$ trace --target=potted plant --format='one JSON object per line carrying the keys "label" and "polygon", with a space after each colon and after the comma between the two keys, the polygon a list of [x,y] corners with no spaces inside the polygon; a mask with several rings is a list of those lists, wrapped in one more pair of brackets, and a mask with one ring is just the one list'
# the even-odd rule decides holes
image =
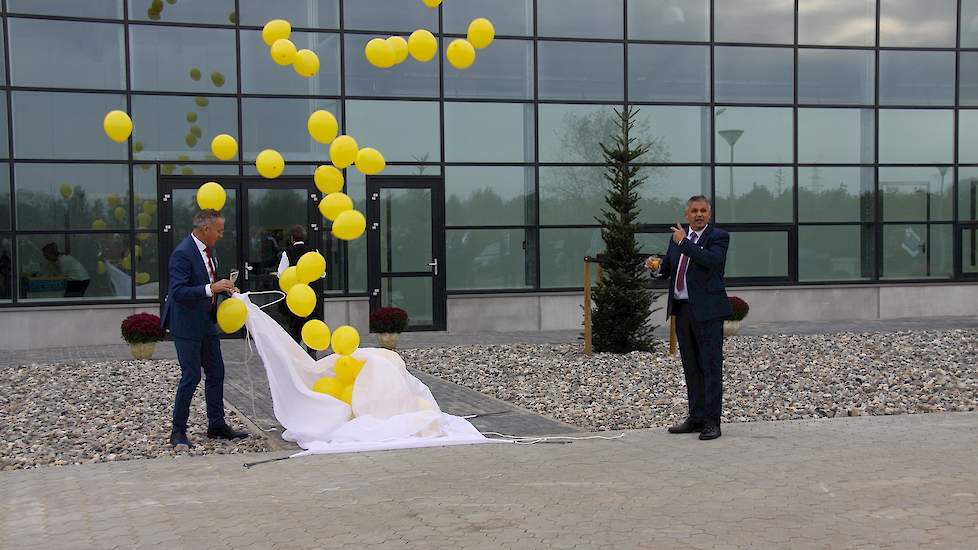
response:
{"label": "potted plant", "polygon": [[392,307],[381,307],[370,314],[370,331],[378,334],[378,339],[381,346],[392,350],[396,348],[399,338],[399,334],[407,328],[408,324],[408,315],[406,311],[400,308]]}
{"label": "potted plant", "polygon": [[724,321],[724,326],[723,330],[724,336],[730,336],[734,335],[738,332],[743,320],[748,315],[749,309],[749,305],[742,299],[731,295],[728,299],[733,311],[731,318]]}
{"label": "potted plant", "polygon": [[123,320],[121,327],[122,338],[129,344],[134,359],[147,359],[151,358],[155,349],[155,343],[164,340],[165,334],[159,316],[149,313],[139,313],[130,316]]}

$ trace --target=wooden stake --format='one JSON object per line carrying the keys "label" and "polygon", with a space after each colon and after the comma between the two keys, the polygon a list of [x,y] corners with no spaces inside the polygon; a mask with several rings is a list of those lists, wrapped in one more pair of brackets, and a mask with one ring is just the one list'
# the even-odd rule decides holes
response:
{"label": "wooden stake", "polygon": [[591,299],[591,277],[590,264],[585,258],[584,265],[584,354],[590,356],[592,352]]}
{"label": "wooden stake", "polygon": [[669,353],[674,356],[676,354],[677,346],[676,321],[676,315],[670,315],[670,332]]}

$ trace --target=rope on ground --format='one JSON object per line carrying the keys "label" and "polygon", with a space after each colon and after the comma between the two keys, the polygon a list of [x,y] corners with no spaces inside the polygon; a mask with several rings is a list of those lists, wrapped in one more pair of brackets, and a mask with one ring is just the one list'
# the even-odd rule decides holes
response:
{"label": "rope on ground", "polygon": [[529,445],[541,443],[558,444],[566,444],[582,440],[616,440],[624,437],[624,432],[616,436],[584,436],[580,437],[568,436],[517,436],[495,432],[480,432],[484,435],[491,435],[508,439],[519,445]]}

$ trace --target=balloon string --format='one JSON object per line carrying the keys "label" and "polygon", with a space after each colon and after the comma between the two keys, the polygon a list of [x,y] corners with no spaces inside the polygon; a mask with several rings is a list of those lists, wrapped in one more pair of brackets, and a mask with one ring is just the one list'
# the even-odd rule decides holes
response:
{"label": "balloon string", "polygon": [[[252,338],[246,324],[245,329],[245,339],[246,343],[245,358],[242,364],[249,380],[252,417],[255,424],[261,431],[265,432],[278,431],[277,427],[264,428],[258,424],[258,417],[256,408],[255,387],[253,376],[250,366],[250,362],[254,355],[254,350],[252,346]],[[267,304],[256,307],[263,309],[278,303],[285,299],[286,295],[284,292],[272,290],[271,291],[249,292],[243,294],[247,296],[258,295],[275,294],[279,295],[279,298]]]}

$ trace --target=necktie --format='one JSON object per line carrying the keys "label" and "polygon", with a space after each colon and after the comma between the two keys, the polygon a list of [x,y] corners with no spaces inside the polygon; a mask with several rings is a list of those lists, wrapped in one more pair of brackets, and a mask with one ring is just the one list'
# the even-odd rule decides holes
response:
{"label": "necktie", "polygon": [[[682,255],[677,273],[676,288],[679,291],[683,291],[685,287],[685,279],[688,262],[688,256]],[[694,232],[689,237],[691,242],[695,243],[698,237],[698,235]]]}
{"label": "necktie", "polygon": [[[211,247],[205,247],[205,252],[208,259],[208,266],[210,282],[213,283],[217,281],[216,274],[216,270],[213,258]],[[212,293],[211,300],[211,311],[212,315],[216,315],[216,306],[217,298],[216,294]]]}

